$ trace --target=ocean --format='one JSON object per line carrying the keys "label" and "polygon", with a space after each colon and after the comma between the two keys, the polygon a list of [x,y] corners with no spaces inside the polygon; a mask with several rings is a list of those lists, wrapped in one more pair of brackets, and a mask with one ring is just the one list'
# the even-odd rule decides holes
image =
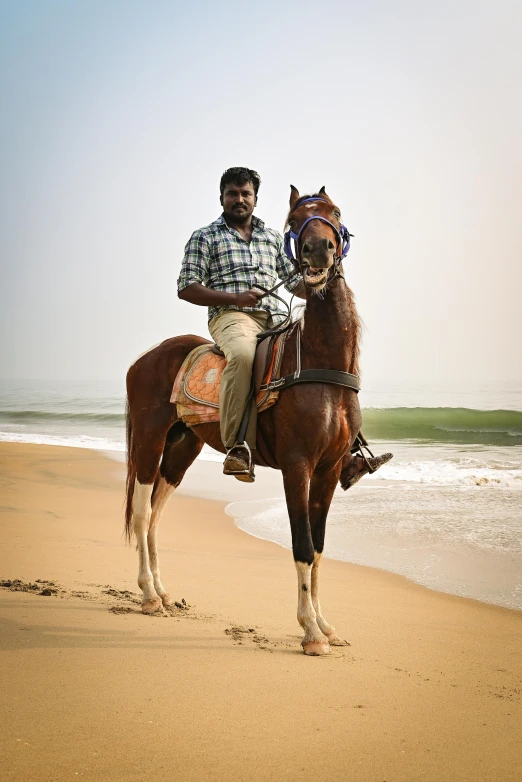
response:
{"label": "ocean", "polygon": [[[371,387],[361,393],[364,432],[374,452],[393,451],[394,459],[373,477],[369,477],[348,492],[336,491],[328,521],[325,553],[331,558],[386,569],[434,589],[522,610],[522,385],[505,387],[471,386],[467,388],[389,383]],[[38,443],[96,449],[123,461],[125,448],[123,383],[3,381],[0,386],[0,441]],[[291,535],[283,496],[231,503],[226,510],[242,530],[289,548]],[[205,446],[200,458],[219,462],[223,457]]]}

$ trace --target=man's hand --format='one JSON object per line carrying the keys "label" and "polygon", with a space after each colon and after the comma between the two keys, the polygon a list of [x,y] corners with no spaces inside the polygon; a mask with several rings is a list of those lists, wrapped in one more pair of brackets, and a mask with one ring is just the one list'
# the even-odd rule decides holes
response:
{"label": "man's hand", "polygon": [[263,291],[252,289],[235,295],[235,305],[241,308],[249,307],[253,307],[257,306],[259,299],[265,295]]}
{"label": "man's hand", "polygon": [[215,306],[219,307],[232,305],[241,308],[252,307],[256,307],[259,301],[265,294],[262,290],[252,289],[238,294],[221,291],[214,291],[199,283],[192,283],[178,293],[178,298],[200,306]]}
{"label": "man's hand", "polygon": [[220,307],[224,306],[251,307],[255,307],[264,293],[259,290],[249,290],[239,294],[231,293],[223,291],[215,291],[199,283],[192,283],[178,293],[178,298],[200,306],[213,306]]}

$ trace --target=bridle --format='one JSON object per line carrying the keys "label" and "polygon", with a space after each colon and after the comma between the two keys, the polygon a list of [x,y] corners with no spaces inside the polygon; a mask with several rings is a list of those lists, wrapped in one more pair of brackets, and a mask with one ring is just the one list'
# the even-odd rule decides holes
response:
{"label": "bridle", "polygon": [[[288,259],[292,261],[298,272],[302,273],[303,267],[307,265],[302,259],[301,255],[300,244],[301,237],[306,226],[315,219],[325,223],[333,229],[337,240],[337,253],[334,259],[334,270],[330,279],[342,273],[340,269],[340,265],[342,261],[346,256],[350,248],[350,237],[353,236],[342,222],[339,228],[334,224],[324,217],[320,215],[312,215],[303,222],[297,233],[290,227],[284,236],[284,251]],[[318,196],[312,196],[298,200],[292,209],[290,215],[301,206],[307,203],[314,202],[321,202],[330,205],[330,202]],[[294,246],[292,249],[292,241]]]}
{"label": "bridle", "polygon": [[[327,284],[331,282],[338,276],[344,278],[341,262],[346,256],[350,248],[350,238],[354,235],[341,223],[339,228],[334,224],[321,215],[312,215],[305,220],[297,233],[291,228],[285,233],[283,249],[287,257],[293,264],[295,270],[270,290],[257,283],[255,287],[262,289],[264,293],[260,299],[270,295],[279,300],[288,310],[288,315],[282,326],[262,332],[258,337],[262,338],[268,334],[286,330],[291,324],[291,309],[285,300],[275,294],[276,290],[284,284],[297,273],[303,275],[303,270],[308,264],[301,259],[299,243],[304,229],[312,220],[319,220],[330,226],[333,230],[337,239],[337,254],[334,258],[334,263],[328,276]],[[291,210],[289,216],[303,204],[311,202],[321,202],[332,206],[331,202],[319,196],[310,196],[299,199]],[[292,249],[292,241],[294,243],[295,255]]]}

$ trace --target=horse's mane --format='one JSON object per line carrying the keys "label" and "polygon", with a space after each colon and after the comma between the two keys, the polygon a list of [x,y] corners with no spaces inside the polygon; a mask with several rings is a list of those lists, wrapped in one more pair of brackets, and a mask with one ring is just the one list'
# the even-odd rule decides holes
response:
{"label": "horse's mane", "polygon": [[354,295],[347,283],[346,286],[346,291],[352,329],[349,330],[349,335],[348,339],[350,343],[350,348],[352,356],[352,365],[349,371],[359,376],[360,372],[359,360],[360,356],[360,345],[359,347],[361,328],[362,324],[356,308]]}

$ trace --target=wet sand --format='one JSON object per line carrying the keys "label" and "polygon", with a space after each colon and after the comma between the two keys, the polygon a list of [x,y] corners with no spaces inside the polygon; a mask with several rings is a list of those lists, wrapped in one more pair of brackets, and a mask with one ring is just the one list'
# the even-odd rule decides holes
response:
{"label": "wet sand", "polygon": [[[177,493],[168,504],[159,530],[163,582],[180,606],[152,617],[139,613],[136,552],[122,538],[123,468],[101,455],[86,450],[15,444],[0,444],[2,546],[0,556],[1,779],[6,780],[203,780],[295,780],[304,778],[374,782],[485,780],[504,782],[522,779],[522,613],[431,591],[390,573],[328,560],[322,566],[322,604],[326,616],[351,643],[322,658],[306,658],[300,651],[300,629],[296,620],[296,576],[290,552],[240,532],[224,512],[224,503]],[[212,465],[192,467],[193,484],[225,480]]]}

